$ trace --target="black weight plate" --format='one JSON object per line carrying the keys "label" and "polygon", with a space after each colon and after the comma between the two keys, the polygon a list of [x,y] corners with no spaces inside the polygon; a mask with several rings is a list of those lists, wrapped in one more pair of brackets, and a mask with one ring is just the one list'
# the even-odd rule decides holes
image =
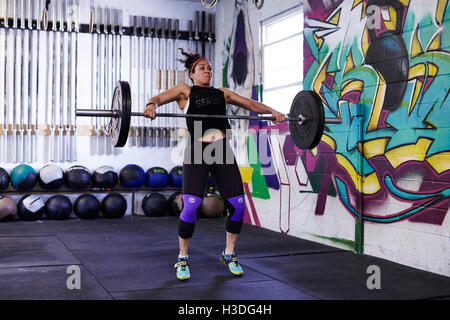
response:
{"label": "black weight plate", "polygon": [[322,102],[318,94],[313,91],[301,91],[294,99],[291,107],[290,116],[296,118],[301,114],[307,119],[302,125],[300,122],[290,121],[290,131],[293,141],[298,148],[303,149],[312,149],[318,146],[324,132],[325,120],[324,112]]}
{"label": "black weight plate", "polygon": [[131,116],[131,92],[129,83],[124,81],[118,81],[115,86],[111,108],[112,111],[118,115],[117,117],[113,117],[111,121],[111,136],[113,145],[118,148],[124,147],[127,141],[129,135]]}

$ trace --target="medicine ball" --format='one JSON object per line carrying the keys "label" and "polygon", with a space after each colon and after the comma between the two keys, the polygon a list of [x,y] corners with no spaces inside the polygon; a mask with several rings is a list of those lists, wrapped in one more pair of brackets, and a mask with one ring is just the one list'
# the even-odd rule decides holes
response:
{"label": "medicine ball", "polygon": [[100,210],[100,203],[98,199],[94,196],[90,194],[84,194],[77,198],[74,204],[73,209],[75,214],[78,218],[88,220],[95,219],[99,216]]}
{"label": "medicine ball", "polygon": [[102,166],[94,171],[93,178],[92,176],[93,184],[94,186],[100,188],[113,188],[118,184],[119,180],[118,174],[115,172],[113,167],[109,166]]}
{"label": "medicine ball", "polygon": [[67,220],[70,216],[72,212],[72,204],[69,198],[65,196],[61,195],[55,195],[47,200],[44,210],[46,215],[48,219],[53,220]]}
{"label": "medicine ball", "polygon": [[62,187],[64,183],[64,174],[63,170],[59,167],[53,164],[49,164],[40,170],[38,176],[38,182],[42,189],[49,190],[53,190],[58,189]]}
{"label": "medicine ball", "polygon": [[9,183],[10,181],[8,172],[5,169],[1,168],[0,169],[0,190],[5,190],[9,187]]}
{"label": "medicine ball", "polygon": [[200,211],[202,216],[208,218],[217,218],[222,216],[225,210],[225,206],[224,202],[218,195],[212,194],[208,194],[203,200],[202,205],[201,203]]}
{"label": "medicine ball", "polygon": [[26,195],[18,202],[18,215],[22,220],[27,221],[35,221],[40,220],[44,213],[44,209],[45,205],[44,201],[37,195]]}
{"label": "medicine ball", "polygon": [[37,183],[37,174],[35,170],[30,166],[22,164],[16,167],[11,171],[10,178],[12,186],[18,191],[29,190],[33,189]]}
{"label": "medicine ball", "polygon": [[182,186],[182,178],[183,168],[182,166],[179,166],[175,167],[170,171],[169,176],[170,185],[173,187],[177,188],[181,188]]}
{"label": "medicine ball", "polygon": [[121,218],[125,215],[127,208],[127,202],[125,198],[120,194],[110,194],[104,198],[101,205],[101,210],[103,214],[106,218],[116,219],[120,219]]}
{"label": "medicine ball", "polygon": [[0,222],[8,222],[13,220],[17,214],[17,206],[13,199],[9,197],[3,196],[0,195]]}
{"label": "medicine ball", "polygon": [[182,192],[175,192],[169,197],[168,202],[169,212],[174,216],[180,216],[180,214],[182,210],[183,205],[182,200]]}
{"label": "medicine ball", "polygon": [[167,171],[163,168],[157,167],[155,167],[148,170],[147,169],[146,178],[146,187],[151,188],[164,188],[168,186],[169,182],[169,176]]}
{"label": "medicine ball", "polygon": [[119,178],[120,178],[121,185],[126,188],[139,188],[145,185],[145,173],[143,169],[139,166],[137,165],[127,165],[127,166],[123,168],[120,172]]}
{"label": "medicine ball", "polygon": [[159,193],[151,193],[146,196],[142,201],[142,208],[145,214],[150,217],[161,217],[165,215],[166,213],[168,202],[165,196]]}
{"label": "medicine ball", "polygon": [[82,189],[89,188],[91,184],[91,172],[86,167],[82,166],[73,166],[66,171],[66,175],[65,179],[66,181],[66,185],[68,188],[77,189]]}

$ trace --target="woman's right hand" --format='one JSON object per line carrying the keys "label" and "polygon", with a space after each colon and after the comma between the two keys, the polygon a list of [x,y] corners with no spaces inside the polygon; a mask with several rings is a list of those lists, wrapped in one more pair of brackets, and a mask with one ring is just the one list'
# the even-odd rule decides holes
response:
{"label": "woman's right hand", "polygon": [[149,102],[146,107],[145,112],[144,110],[144,115],[145,117],[150,119],[153,120],[156,118],[156,104],[152,103]]}

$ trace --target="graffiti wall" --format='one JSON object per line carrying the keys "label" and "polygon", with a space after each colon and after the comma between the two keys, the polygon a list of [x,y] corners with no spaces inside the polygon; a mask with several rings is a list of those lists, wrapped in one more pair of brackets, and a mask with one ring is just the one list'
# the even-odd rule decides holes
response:
{"label": "graffiti wall", "polygon": [[[443,225],[450,205],[450,126],[449,73],[450,69],[448,1],[366,0],[338,1],[309,1],[305,13],[305,88],[313,89],[321,95],[327,115],[343,118],[343,125],[329,125],[323,140],[333,151],[336,157],[331,166],[332,178],[342,205],[349,214],[364,221],[365,243],[375,253],[394,249],[382,239],[384,228],[388,235],[392,229],[381,225],[403,223],[394,229],[404,229],[396,241],[406,243],[407,237],[421,237],[420,233],[431,232],[437,237],[442,236],[441,249],[448,248],[448,224]],[[448,257],[443,250],[436,250],[436,256],[441,255],[443,263],[440,272],[448,272]],[[411,224],[422,224],[419,228]]]}
{"label": "graffiti wall", "polygon": [[[247,190],[247,207],[246,221],[273,230],[379,257],[426,270],[450,276],[450,224],[449,220],[450,194],[450,8],[447,0],[310,0],[304,2],[304,70],[303,81],[304,89],[313,90],[321,96],[327,118],[342,118],[342,124],[326,126],[325,133],[319,146],[313,150],[300,150],[292,144],[286,125],[274,127],[266,123],[250,123],[246,137],[244,162],[240,163]],[[239,10],[247,10],[243,16],[249,19],[240,34],[233,30],[224,36],[222,51],[222,83],[229,86],[235,80],[236,72],[228,68],[237,56],[233,44],[257,27],[262,15],[250,6],[236,10],[224,10],[222,15],[232,15],[235,23],[240,21]],[[259,55],[246,47],[247,56],[253,56],[256,60],[251,66],[258,65]],[[259,83],[253,82],[252,98],[258,98]]]}

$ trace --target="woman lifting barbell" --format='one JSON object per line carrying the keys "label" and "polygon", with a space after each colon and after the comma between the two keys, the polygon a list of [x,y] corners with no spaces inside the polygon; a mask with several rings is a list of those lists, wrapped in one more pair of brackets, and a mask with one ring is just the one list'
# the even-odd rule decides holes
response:
{"label": "woman lifting barbell", "polygon": [[[181,280],[188,280],[190,276],[188,260],[188,248],[193,235],[198,211],[202,202],[208,178],[209,172],[213,174],[218,188],[231,214],[227,220],[226,231],[226,247],[221,256],[221,261],[228,265],[229,269],[234,275],[243,276],[243,271],[236,257],[235,248],[243,224],[245,208],[245,199],[242,180],[238,166],[232,150],[229,145],[230,138],[230,125],[227,119],[211,118],[196,121],[195,118],[186,118],[190,141],[186,146],[183,166],[183,209],[181,213],[178,230],[179,238],[179,256],[175,266],[177,278]],[[208,60],[197,54],[188,53],[181,49],[182,55],[186,58],[180,60],[185,66],[194,85],[182,84],[176,86],[149,99],[144,114],[146,118],[155,119],[157,115],[156,110],[159,106],[172,102],[177,102],[179,108],[189,114],[225,115],[227,103],[241,107],[258,114],[271,114],[275,124],[286,121],[285,115],[261,103],[242,96],[226,88],[217,89],[211,86],[212,68]]]}

